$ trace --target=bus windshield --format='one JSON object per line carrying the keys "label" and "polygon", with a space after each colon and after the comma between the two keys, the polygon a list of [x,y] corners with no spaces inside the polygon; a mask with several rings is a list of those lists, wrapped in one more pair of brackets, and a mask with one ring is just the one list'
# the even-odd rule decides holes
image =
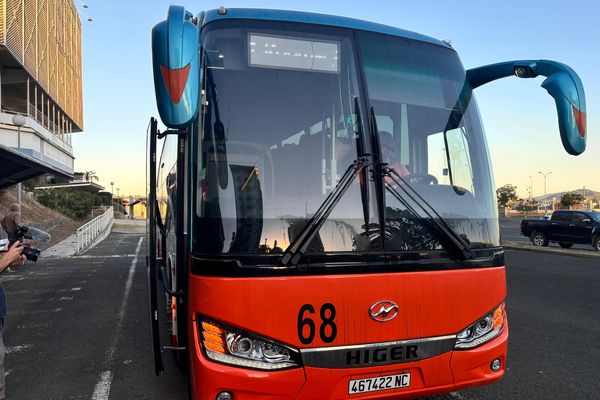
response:
{"label": "bus windshield", "polygon": [[[471,247],[486,247],[499,245],[499,233],[497,223],[497,207],[487,147],[475,100],[465,82],[465,72],[456,53],[449,49],[433,44],[368,32],[359,32],[357,36],[370,104],[376,123],[382,161],[392,168],[420,195],[419,203],[428,203]],[[411,206],[390,195],[389,187],[385,197],[386,235],[390,237],[388,248],[401,251],[413,248],[435,248],[439,245],[430,235],[424,234],[423,226],[410,210]],[[385,178],[386,186],[394,185],[389,178]]]}
{"label": "bus windshield", "polygon": [[[214,22],[203,30],[203,68],[201,110],[198,119],[196,210],[194,250],[206,254],[282,254],[298,235],[355,160],[366,154],[386,163],[432,207],[471,247],[493,247],[499,245],[496,205],[487,150],[474,99],[461,104],[465,73],[454,51],[436,45],[363,32],[355,36],[348,30],[313,25],[250,21],[229,21],[226,25]],[[393,188],[396,183],[371,171],[367,174],[357,176],[309,244],[306,253],[444,250],[441,242],[423,221],[424,217],[393,196],[377,194],[376,179]],[[379,227],[377,217],[384,214],[385,230]]]}

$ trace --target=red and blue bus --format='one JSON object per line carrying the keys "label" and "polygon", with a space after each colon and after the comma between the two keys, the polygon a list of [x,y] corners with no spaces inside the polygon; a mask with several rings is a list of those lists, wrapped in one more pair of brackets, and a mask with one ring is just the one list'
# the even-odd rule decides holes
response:
{"label": "red and blue bus", "polygon": [[[494,183],[486,141],[473,92],[475,88],[503,77],[531,78],[545,75],[542,85],[555,100],[562,143],[569,154],[583,153],[586,142],[585,96],[580,79],[569,66],[549,60],[511,61],[465,70],[451,44],[397,28],[346,18],[288,11],[219,8],[194,15],[180,7],[170,7],[167,19],[153,28],[152,39],[156,97],[163,128],[152,118],[149,131],[149,192],[148,271],[156,374],[163,370],[163,352],[170,349],[188,370],[192,399],[276,399],[409,398],[453,391],[498,381],[506,371],[508,323],[505,307],[506,285],[504,253],[501,246]],[[161,339],[159,322],[166,310],[169,340]]]}

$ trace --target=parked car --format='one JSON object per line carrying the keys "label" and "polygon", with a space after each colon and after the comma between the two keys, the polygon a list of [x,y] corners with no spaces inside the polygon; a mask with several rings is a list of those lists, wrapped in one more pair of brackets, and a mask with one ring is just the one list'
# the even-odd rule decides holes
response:
{"label": "parked car", "polygon": [[534,246],[547,246],[551,242],[555,242],[564,248],[569,248],[576,244],[591,244],[596,250],[600,252],[600,212],[584,211],[558,210],[553,212],[552,216],[548,220],[542,219],[525,219],[521,221],[520,226],[521,234],[529,238],[532,242]]}

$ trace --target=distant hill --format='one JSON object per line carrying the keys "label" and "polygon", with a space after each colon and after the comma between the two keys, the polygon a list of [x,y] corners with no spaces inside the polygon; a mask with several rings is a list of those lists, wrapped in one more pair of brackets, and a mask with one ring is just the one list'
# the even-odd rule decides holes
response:
{"label": "distant hill", "polygon": [[549,193],[545,196],[541,195],[534,198],[539,201],[550,200],[556,198],[560,199],[564,193],[575,193],[580,194],[589,200],[594,199],[600,200],[600,191],[596,191],[592,190],[586,188],[585,191],[582,187],[582,189],[578,189],[574,190],[561,192]]}

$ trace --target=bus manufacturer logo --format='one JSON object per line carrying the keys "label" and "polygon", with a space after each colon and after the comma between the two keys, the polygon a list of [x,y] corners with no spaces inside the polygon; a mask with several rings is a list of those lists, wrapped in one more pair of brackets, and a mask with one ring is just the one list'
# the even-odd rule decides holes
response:
{"label": "bus manufacturer logo", "polygon": [[398,308],[397,304],[391,301],[383,300],[375,303],[370,307],[369,312],[370,317],[374,320],[380,322],[385,322],[390,320],[396,317],[398,313]]}

